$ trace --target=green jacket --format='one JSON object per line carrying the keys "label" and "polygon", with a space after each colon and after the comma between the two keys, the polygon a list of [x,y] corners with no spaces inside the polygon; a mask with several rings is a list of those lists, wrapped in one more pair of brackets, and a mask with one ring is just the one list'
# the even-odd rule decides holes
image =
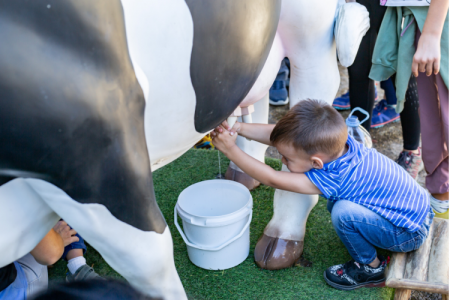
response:
{"label": "green jacket", "polygon": [[[408,7],[389,7],[386,12],[379,31],[372,59],[372,67],[369,76],[372,80],[382,81],[387,79],[396,73],[395,81],[397,101],[396,112],[402,112],[404,105],[405,97],[410,77],[412,72],[411,69],[415,48],[415,43],[416,23],[422,33],[423,28],[428,11],[428,6],[417,7],[411,6]],[[449,67],[449,16],[448,12],[441,37],[441,49],[440,74],[448,89]],[[404,26],[402,30],[402,18]]]}

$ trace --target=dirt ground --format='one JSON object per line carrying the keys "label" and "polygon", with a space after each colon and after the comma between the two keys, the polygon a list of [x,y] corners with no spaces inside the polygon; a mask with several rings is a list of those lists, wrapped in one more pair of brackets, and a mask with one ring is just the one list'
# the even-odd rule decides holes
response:
{"label": "dirt ground", "polygon": [[[403,148],[402,130],[400,122],[394,122],[380,128],[371,130],[371,134],[374,148],[391,159],[396,160]],[[275,124],[289,109],[289,105],[281,106],[274,106],[270,105],[269,114],[269,124]],[[348,76],[347,69],[339,65],[339,69],[341,77],[340,87],[336,96],[339,96],[348,91]],[[442,299],[441,295],[415,291],[413,291],[410,300],[435,300]],[[269,147],[266,152],[266,156],[281,159],[281,156],[274,147]],[[418,183],[424,186],[425,182],[425,171],[422,170],[419,174]],[[384,92],[380,87],[378,81],[376,85],[378,93],[378,99],[384,99]],[[345,111],[340,111],[343,117],[346,119],[350,112],[349,110]]]}

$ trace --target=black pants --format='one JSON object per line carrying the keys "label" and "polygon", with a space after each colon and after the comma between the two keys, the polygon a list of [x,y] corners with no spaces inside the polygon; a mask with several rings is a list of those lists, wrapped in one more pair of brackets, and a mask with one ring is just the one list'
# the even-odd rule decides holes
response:
{"label": "black pants", "polygon": [[[370,132],[370,128],[375,97],[374,82],[369,77],[370,70],[372,65],[372,58],[377,36],[387,7],[381,6],[379,1],[369,0],[357,0],[357,2],[366,7],[369,13],[370,21],[370,28],[362,40],[353,65],[348,68],[349,78],[349,92],[351,108],[359,107],[367,111],[370,116],[368,120],[362,124]],[[404,148],[410,150],[414,150],[418,148],[420,137],[420,124],[418,112],[418,108],[417,85],[414,78],[407,91],[405,107],[401,114],[401,121],[403,130]],[[365,119],[365,115],[355,111],[355,115],[361,120]],[[415,90],[410,91],[411,87]]]}
{"label": "black pants", "polygon": [[420,129],[419,106],[419,100],[418,95],[416,78],[413,76],[411,76],[408,87],[405,97],[404,110],[400,113],[400,117],[402,129],[404,149],[411,150],[415,150],[419,147],[420,139]]}

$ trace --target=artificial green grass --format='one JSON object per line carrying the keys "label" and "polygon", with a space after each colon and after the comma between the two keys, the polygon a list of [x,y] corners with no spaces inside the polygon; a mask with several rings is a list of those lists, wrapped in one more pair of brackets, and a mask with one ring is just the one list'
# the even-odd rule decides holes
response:
{"label": "artificial green grass", "polygon": [[[332,265],[346,262],[351,258],[332,227],[329,213],[326,209],[326,199],[320,199],[318,204],[313,208],[307,223],[303,258],[313,263],[311,267],[298,266],[287,269],[274,271],[262,270],[255,265],[253,258],[253,252],[257,241],[271,217],[273,212],[273,201],[274,189],[263,185],[252,191],[253,203],[253,217],[250,229],[251,248],[248,258],[239,266],[223,271],[211,271],[198,268],[190,262],[184,242],[174,226],[173,217],[173,209],[182,190],[191,185],[203,180],[214,179],[218,172],[218,164],[217,151],[205,150],[189,150],[186,154],[153,174],[153,178],[156,196],[160,208],[166,219],[173,237],[175,265],[189,299],[375,299],[393,299],[393,289],[387,288],[364,288],[352,291],[339,291],[327,285],[323,278],[323,273],[326,268]],[[94,249],[89,248],[86,258],[89,265],[93,264],[96,271],[102,276],[121,277],[108,266]],[[49,272],[50,277],[53,281],[63,279],[67,271],[66,262],[59,262]],[[266,163],[277,170],[281,169],[281,161],[274,159],[266,158]],[[221,154],[222,172],[225,172],[229,162],[227,158]],[[205,197],[214,197],[214,195],[201,195]]]}

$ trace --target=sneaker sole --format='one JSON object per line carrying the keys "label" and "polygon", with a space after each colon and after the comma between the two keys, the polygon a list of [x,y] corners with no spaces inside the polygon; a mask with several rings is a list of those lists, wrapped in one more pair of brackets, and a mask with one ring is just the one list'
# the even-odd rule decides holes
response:
{"label": "sneaker sole", "polygon": [[333,107],[334,108],[338,110],[350,110],[350,106],[344,106],[332,105]]}
{"label": "sneaker sole", "polygon": [[287,99],[283,101],[279,100],[280,101],[273,101],[269,99],[269,103],[272,105],[276,106],[280,106],[285,105],[289,103],[289,97],[287,97]]}
{"label": "sneaker sole", "polygon": [[350,286],[346,286],[340,285],[329,280],[326,276],[326,271],[324,271],[324,278],[327,283],[328,284],[333,287],[340,290],[352,290],[364,287],[369,287],[367,288],[374,287],[384,287],[385,285],[385,279],[376,281],[368,282]]}
{"label": "sneaker sole", "polygon": [[396,117],[396,118],[383,123],[379,124],[375,126],[371,125],[371,128],[378,129],[376,128],[380,128],[390,123],[396,122],[400,121],[400,116]]}

